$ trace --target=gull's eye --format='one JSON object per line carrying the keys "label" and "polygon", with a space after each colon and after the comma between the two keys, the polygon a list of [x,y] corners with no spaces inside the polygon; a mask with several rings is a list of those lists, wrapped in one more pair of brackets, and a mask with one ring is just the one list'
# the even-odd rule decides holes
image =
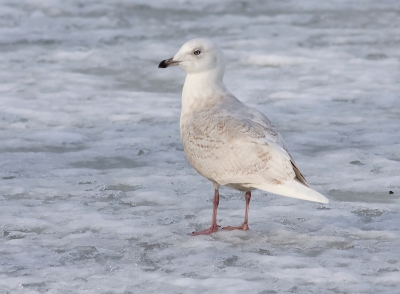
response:
{"label": "gull's eye", "polygon": [[197,49],[197,51],[196,49],[193,53],[194,55],[198,55],[202,52],[201,51]]}

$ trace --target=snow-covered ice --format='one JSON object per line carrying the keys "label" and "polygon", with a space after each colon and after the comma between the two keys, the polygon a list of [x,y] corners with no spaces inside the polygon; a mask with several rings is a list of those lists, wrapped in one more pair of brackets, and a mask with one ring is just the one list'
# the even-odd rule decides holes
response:
{"label": "snow-covered ice", "polygon": [[[400,8],[395,0],[377,1],[256,1],[252,2],[224,1],[80,1],[2,0],[0,4],[0,226],[0,293],[214,293],[220,291],[232,293],[397,293],[400,286],[400,110],[399,106],[400,80]],[[251,231],[219,232],[210,236],[189,237],[188,233],[209,226],[212,205],[212,185],[189,166],[180,143],[179,126],[183,73],[176,69],[167,74],[157,68],[158,62],[170,56],[186,41],[196,37],[207,37],[217,41],[229,60],[225,81],[228,89],[245,103],[266,114],[281,132],[297,164],[313,187],[329,198],[331,203],[324,205],[257,192],[253,193],[250,212]],[[242,192],[222,188],[218,219],[222,225],[242,222],[244,201]]]}

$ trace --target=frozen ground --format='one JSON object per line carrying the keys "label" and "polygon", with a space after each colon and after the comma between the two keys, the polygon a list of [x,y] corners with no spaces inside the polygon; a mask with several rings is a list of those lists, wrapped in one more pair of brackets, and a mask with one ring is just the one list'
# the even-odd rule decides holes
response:
{"label": "frozen ground", "polygon": [[[0,293],[376,293],[398,293],[400,286],[400,33],[400,7],[397,1],[299,1],[295,0],[242,2],[232,1],[121,1],[1,0],[0,9]],[[225,78],[226,85],[238,98],[269,116],[284,136],[298,164],[313,187],[330,198],[329,206],[255,192],[250,208],[250,232],[220,232],[211,236],[189,237],[188,232],[208,227],[211,219],[213,187],[187,164],[179,137],[180,93],[184,75],[178,68],[157,69],[158,62],[173,55],[185,41],[198,36],[210,37],[219,42],[230,61]],[[218,220],[222,226],[242,223],[245,203],[241,193],[223,188]]]}

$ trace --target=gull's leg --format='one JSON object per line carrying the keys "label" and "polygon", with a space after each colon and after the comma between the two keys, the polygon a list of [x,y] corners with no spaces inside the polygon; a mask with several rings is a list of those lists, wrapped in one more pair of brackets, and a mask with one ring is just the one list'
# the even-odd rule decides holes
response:
{"label": "gull's leg", "polygon": [[219,226],[217,224],[217,211],[219,203],[219,191],[220,190],[216,189],[215,190],[213,201],[213,206],[212,223],[210,228],[205,230],[193,232],[191,235],[191,236],[202,235],[207,235],[218,231]]}
{"label": "gull's leg", "polygon": [[246,207],[245,212],[245,216],[243,224],[241,226],[231,227],[233,226],[224,227],[223,230],[247,230],[249,229],[248,224],[248,217],[249,205],[251,197],[251,192],[249,191],[245,193]]}

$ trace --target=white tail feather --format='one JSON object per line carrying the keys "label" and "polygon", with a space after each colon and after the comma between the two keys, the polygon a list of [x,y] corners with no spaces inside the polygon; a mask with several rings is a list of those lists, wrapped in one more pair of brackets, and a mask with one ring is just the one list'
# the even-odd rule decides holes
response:
{"label": "white tail feather", "polygon": [[276,194],[293,198],[301,199],[316,202],[323,203],[327,203],[330,201],[326,197],[314,190],[306,186],[295,179],[294,181],[284,183],[283,185],[270,185],[266,184],[256,185],[252,185],[252,187],[269,192]]}

